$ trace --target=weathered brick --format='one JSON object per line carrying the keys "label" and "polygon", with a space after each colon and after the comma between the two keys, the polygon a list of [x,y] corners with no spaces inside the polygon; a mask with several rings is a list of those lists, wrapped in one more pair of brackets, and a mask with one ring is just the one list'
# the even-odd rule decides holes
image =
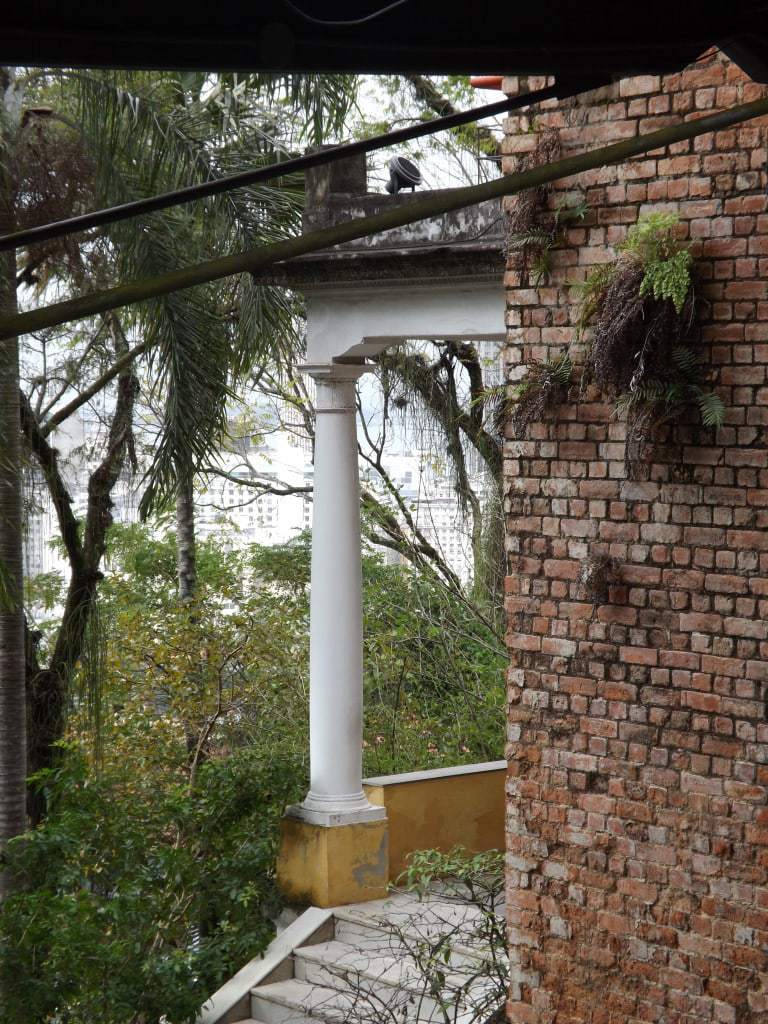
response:
{"label": "weathered brick", "polygon": [[[508,848],[527,868],[511,872],[510,885],[536,894],[525,907],[508,902],[515,964],[535,965],[536,981],[513,979],[510,1020],[580,1024],[626,1024],[667,1020],[672,1024],[731,1024],[768,1018],[768,723],[768,206],[765,165],[768,119],[760,119],[580,177],[590,213],[564,235],[545,285],[508,291],[510,366],[517,368],[571,345],[578,308],[571,286],[608,259],[637,218],[653,211],[678,212],[680,237],[690,243],[698,280],[697,355],[727,407],[726,422],[718,431],[700,429],[694,409],[648,445],[637,481],[626,479],[625,422],[612,416],[612,398],[589,383],[507,449],[504,485],[517,502],[508,524],[513,585],[508,588],[511,728]],[[714,48],[692,67],[674,75],[628,80],[599,91],[578,107],[551,101],[536,123],[559,131],[567,150],[579,148],[768,94]],[[588,557],[612,556],[615,573],[604,592],[588,595],[580,576]],[[532,137],[518,117],[508,122],[520,140],[508,149],[529,152]],[[552,185],[550,210],[574,191],[570,181]]]}

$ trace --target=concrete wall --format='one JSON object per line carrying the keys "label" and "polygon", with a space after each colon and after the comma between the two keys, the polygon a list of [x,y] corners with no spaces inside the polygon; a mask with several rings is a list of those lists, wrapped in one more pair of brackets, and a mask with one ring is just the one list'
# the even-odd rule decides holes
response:
{"label": "concrete wall", "polygon": [[472,853],[504,848],[504,785],[507,763],[502,761],[367,779],[363,784],[370,803],[386,807],[388,820],[390,880],[395,881],[407,866],[407,855],[417,849],[438,849],[445,852],[459,844]]}
{"label": "concrete wall", "polygon": [[[551,208],[570,190],[581,192],[590,207],[585,222],[573,225],[554,256],[552,275],[536,288],[511,265],[507,277],[509,346],[512,379],[532,360],[554,356],[573,340],[578,298],[572,287],[610,253],[641,214],[654,210],[677,211],[697,261],[701,357],[728,409],[726,425],[715,432],[698,427],[695,417],[675,427],[651,455],[645,480],[627,480],[624,465],[624,426],[607,397],[592,387],[574,392],[547,421],[531,425],[526,438],[505,443],[505,479],[509,566],[507,589],[509,673],[508,907],[513,975],[508,1019],[529,1024],[693,1024],[764,1024],[768,1019],[768,729],[765,711],[768,652],[768,235],[765,118],[558,183],[549,200]],[[564,155],[755,98],[766,91],[715,52],[680,74],[629,79],[569,102],[508,119],[506,170],[514,170],[547,127],[557,131]],[[613,555],[621,570],[603,605],[588,600],[578,577],[585,557]]]}

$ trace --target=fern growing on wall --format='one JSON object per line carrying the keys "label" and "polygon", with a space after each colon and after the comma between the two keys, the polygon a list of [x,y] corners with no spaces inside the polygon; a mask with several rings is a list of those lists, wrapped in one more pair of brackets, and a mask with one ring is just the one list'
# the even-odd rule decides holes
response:
{"label": "fern growing on wall", "polygon": [[[583,197],[565,197],[551,210],[547,207],[552,185],[545,185],[520,192],[507,212],[507,249],[514,268],[519,272],[522,283],[535,288],[545,284],[552,270],[552,252],[561,242],[564,231],[569,223],[583,220],[588,209]],[[561,155],[559,136],[555,130],[549,129],[539,134],[534,148],[522,161],[520,171],[555,161]]]}
{"label": "fern growing on wall", "polygon": [[726,411],[720,398],[708,387],[695,350],[691,345],[694,323],[695,300],[690,249],[674,237],[678,218],[672,214],[653,214],[640,220],[629,232],[614,260],[595,269],[583,284],[577,330],[579,337],[590,322],[595,326],[587,357],[586,370],[597,384],[615,396],[617,413],[627,418],[626,466],[633,476],[662,424],[680,417],[687,409],[696,408],[702,426],[720,427]]}
{"label": "fern growing on wall", "polygon": [[508,394],[509,409],[507,410],[515,437],[523,437],[531,423],[545,418],[548,411],[560,404],[565,398],[571,381],[573,366],[568,352],[546,362],[533,362],[527,369],[526,375],[512,387]]}

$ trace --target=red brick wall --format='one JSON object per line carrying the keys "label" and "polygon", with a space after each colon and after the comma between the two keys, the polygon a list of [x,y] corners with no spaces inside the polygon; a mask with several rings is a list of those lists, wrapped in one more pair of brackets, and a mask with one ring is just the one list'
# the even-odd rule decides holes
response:
{"label": "red brick wall", "polygon": [[[525,440],[507,440],[505,465],[509,560],[507,592],[509,650],[508,907],[513,974],[509,1011],[511,1021],[562,1024],[768,1022],[768,718],[768,376],[768,220],[765,122],[753,122],[560,183],[550,199],[553,205],[568,191],[580,191],[590,204],[587,219],[569,231],[545,287],[523,287],[514,269],[507,275],[510,376],[518,377],[525,362],[555,354],[572,341],[577,300],[571,289],[645,211],[675,210],[693,244],[701,299],[701,354],[728,409],[726,426],[715,432],[690,423],[678,425],[651,458],[646,481],[626,479],[622,424],[596,389],[573,394],[550,421],[532,425]],[[579,100],[508,121],[507,171],[535,144],[538,129],[557,127],[564,152],[597,145],[756,97],[765,91],[715,53],[679,75],[630,79]],[[620,564],[620,578],[603,606],[587,601],[578,577],[585,556],[611,554]]]}

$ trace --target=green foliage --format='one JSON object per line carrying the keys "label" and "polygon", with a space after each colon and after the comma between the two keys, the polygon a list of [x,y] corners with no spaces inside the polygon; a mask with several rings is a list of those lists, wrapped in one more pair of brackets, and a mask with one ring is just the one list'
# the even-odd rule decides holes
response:
{"label": "green foliage", "polygon": [[46,573],[41,573],[31,578],[25,578],[24,584],[25,588],[25,602],[27,606],[31,605],[40,607],[47,612],[52,611],[61,600],[65,589],[65,583],[63,575],[59,570]]}
{"label": "green foliage", "polygon": [[[110,206],[253,167],[270,165],[301,149],[338,138],[355,103],[356,77],[319,74],[164,73],[96,70],[64,70],[32,78],[30,99],[56,112],[45,124],[73,124],[73,138],[87,163],[88,207]],[[253,365],[289,365],[303,345],[295,298],[283,289],[257,284],[249,274],[152,300],[126,315],[148,346],[143,362],[149,363],[147,397],[157,426],[141,507],[144,514],[161,509],[175,494],[177,483],[214,455],[227,428],[227,405]],[[80,259],[82,280],[75,283],[80,291],[118,279],[149,277],[201,258],[250,249],[301,231],[302,181],[295,175],[262,185],[239,189],[205,201],[153,214],[139,225],[133,221],[111,224],[97,240],[76,239],[89,259]],[[58,284],[65,287],[74,283],[64,261],[57,261]],[[59,218],[39,215],[34,224]],[[39,266],[37,249],[31,265]]]}
{"label": "green foliage", "polygon": [[636,258],[643,264],[662,262],[679,251],[680,246],[674,237],[674,232],[679,223],[679,217],[673,213],[651,213],[639,219],[637,223],[630,227],[625,240],[618,248]]}
{"label": "green foliage", "polygon": [[[263,949],[273,934],[270,919],[280,904],[273,877],[279,818],[286,804],[301,798],[306,786],[309,577],[310,545],[307,534],[278,547],[223,551],[220,540],[200,542],[198,595],[193,605],[180,607],[175,594],[174,539],[136,525],[111,530],[107,575],[101,586],[101,722],[98,728],[85,702],[75,708],[57,769],[41,776],[50,811],[43,825],[14,844],[11,861],[23,885],[0,910],[0,985],[5,993],[0,1024],[186,1022],[222,980]],[[377,556],[365,555],[363,570],[365,630],[365,771],[377,774],[496,758],[502,752],[505,654],[494,634],[454,595],[408,568],[384,565]]]}
{"label": "green foliage", "polygon": [[574,286],[579,296],[579,308],[576,323],[576,336],[578,340],[600,310],[605,294],[615,278],[619,270],[618,262],[614,261],[596,265],[583,281]]}
{"label": "green foliage", "polygon": [[409,855],[407,869],[397,878],[397,884],[408,891],[412,891],[424,896],[430,891],[434,882],[448,880],[471,887],[481,880],[484,887],[494,889],[500,893],[503,885],[505,859],[503,851],[494,850],[471,854],[463,846],[458,846],[446,853],[436,850],[424,850],[416,851]]}
{"label": "green foliage", "polygon": [[684,346],[676,346],[672,351],[673,373],[665,378],[649,377],[638,380],[631,389],[617,398],[616,407],[618,413],[631,415],[638,407],[652,407],[655,411],[655,418],[658,423],[675,418],[686,405],[694,403],[698,408],[702,424],[708,427],[718,427],[723,424],[726,410],[721,398],[717,394],[699,384],[700,371],[694,351]]}
{"label": "green foliage", "polygon": [[675,230],[679,223],[677,215],[669,213],[655,213],[640,219],[629,231],[626,240],[618,249],[629,257],[638,260],[644,271],[639,293],[641,297],[651,295],[658,300],[671,299],[677,313],[681,313],[692,285],[691,274],[692,257],[690,251],[675,238]]}
{"label": "green foliage", "polygon": [[566,390],[570,384],[573,368],[570,355],[566,352],[549,361],[542,363],[535,362],[528,366],[525,376],[510,390],[509,403],[512,407],[511,420],[516,437],[522,437],[530,423],[542,419],[562,401]]}
{"label": "green foliage", "polygon": [[616,394],[616,412],[627,417],[627,464],[630,471],[640,461],[645,444],[652,441],[656,427],[682,415],[687,407],[695,406],[703,426],[716,427],[724,422],[725,408],[720,398],[702,383],[702,371],[695,352],[686,342],[694,321],[693,258],[687,246],[676,238],[677,215],[666,213],[648,215],[631,228],[615,259],[593,270],[582,287],[578,334],[594,319],[595,328],[588,355],[588,365],[596,382]]}
{"label": "green foliage", "polygon": [[650,294],[655,298],[661,300],[670,299],[679,315],[682,311],[691,285],[690,270],[692,259],[690,251],[682,250],[664,261],[647,263],[640,289],[640,297]]}
{"label": "green foliage", "polygon": [[[169,540],[156,538],[144,526],[113,530],[110,559],[112,571],[102,587],[102,614],[106,631],[105,671],[114,715],[105,719],[103,746],[119,759],[144,750],[144,772],[153,764],[184,765],[186,736],[196,735],[219,707],[220,683],[223,706],[207,742],[213,750],[267,742],[281,749],[306,750],[307,720],[310,537],[306,533],[288,544],[226,552],[214,540],[200,543],[198,596],[193,608],[178,608]],[[502,752],[505,652],[496,634],[461,600],[432,579],[408,567],[384,565],[379,555],[363,556],[365,735],[364,765],[370,775],[494,759]],[[143,737],[152,734],[155,742],[148,751]]]}
{"label": "green foliage", "polygon": [[507,239],[507,246],[509,251],[521,253],[519,263],[528,271],[530,286],[539,287],[545,283],[551,273],[552,265],[552,251],[562,242],[563,232],[569,223],[583,220],[589,210],[584,198],[577,198],[573,203],[564,197],[556,206],[554,210],[548,213],[541,211],[531,202],[521,211],[518,223],[514,218],[511,222],[512,230]]}
{"label": "green foliage", "polygon": [[434,581],[402,566],[384,566],[377,556],[366,556],[363,568],[365,725],[365,771],[374,775],[498,758],[502,753],[505,654],[495,634],[464,604]]}
{"label": "green foliage", "polygon": [[525,377],[512,388],[512,396],[514,400],[518,400],[528,395],[535,389],[550,385],[564,387],[570,383],[573,368],[570,356],[566,353],[544,363],[534,363],[528,367]]}
{"label": "green foliage", "polygon": [[190,1022],[203,1000],[243,962],[265,948],[274,933],[268,916],[280,906],[273,876],[279,819],[286,802],[298,795],[303,778],[295,763],[249,749],[202,767],[195,791],[175,782],[164,784],[117,772],[94,776],[77,753],[67,752],[61,767],[37,780],[47,790],[52,813],[42,827],[14,842],[8,858],[23,885],[0,909],[0,972],[4,997],[0,1018],[3,1024],[36,1024],[48,1020],[79,1024],[125,1024],[136,1021]]}

